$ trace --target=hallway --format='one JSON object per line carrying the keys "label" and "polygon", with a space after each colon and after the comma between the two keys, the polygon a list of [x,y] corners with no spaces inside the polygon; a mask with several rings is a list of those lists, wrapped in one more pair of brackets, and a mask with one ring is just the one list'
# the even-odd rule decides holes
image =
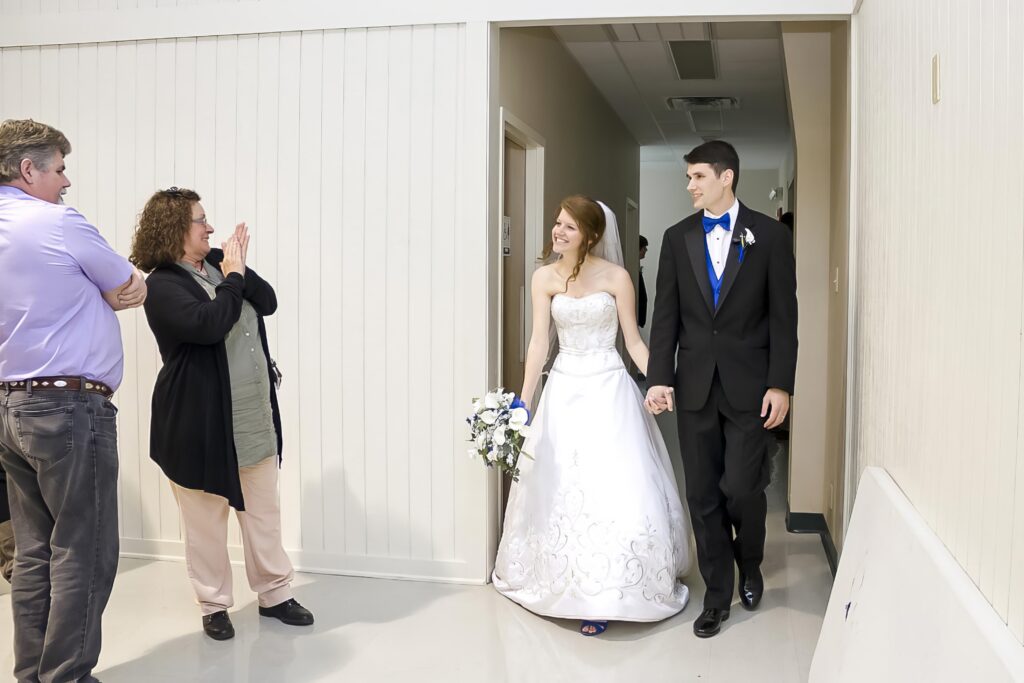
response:
{"label": "hallway", "polygon": [[[463,586],[298,573],[296,598],[314,611],[318,623],[306,631],[258,617],[254,596],[249,592],[242,567],[235,567],[236,606],[231,612],[237,635],[233,641],[216,642],[204,637],[182,563],[121,559],[119,576],[105,618],[103,653],[96,674],[105,683],[204,681],[356,681],[464,681],[468,682],[693,681],[724,683],[746,679],[780,683],[805,682],[831,587],[831,577],[819,536],[786,534],[784,493],[786,484],[785,457],[780,449],[770,490],[764,600],[758,612],[748,613],[735,604],[721,635],[707,640],[695,639],[690,628],[702,601],[703,587],[695,570],[690,581],[692,601],[680,615],[656,625],[613,623],[601,638],[583,638],[576,631],[578,624],[539,618],[498,595],[490,586]],[[0,596],[0,642],[10,642],[12,622],[7,584]],[[10,649],[0,654],[0,671],[6,681],[13,664]]]}

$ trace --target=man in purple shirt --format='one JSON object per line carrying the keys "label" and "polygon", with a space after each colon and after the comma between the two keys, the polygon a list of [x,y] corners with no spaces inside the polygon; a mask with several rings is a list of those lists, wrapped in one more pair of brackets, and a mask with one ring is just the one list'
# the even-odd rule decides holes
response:
{"label": "man in purple shirt", "polygon": [[118,551],[116,483],[118,467],[114,405],[109,400],[122,379],[123,356],[116,311],[141,305],[147,292],[143,278],[124,258],[118,255],[82,215],[61,202],[68,186],[64,158],[72,150],[66,136],[50,126],[28,120],[0,123],[0,272],[3,284],[0,299],[0,462],[6,472],[16,550],[12,581],[15,675],[18,681],[96,681],[91,672],[99,657],[102,615],[116,574]]}

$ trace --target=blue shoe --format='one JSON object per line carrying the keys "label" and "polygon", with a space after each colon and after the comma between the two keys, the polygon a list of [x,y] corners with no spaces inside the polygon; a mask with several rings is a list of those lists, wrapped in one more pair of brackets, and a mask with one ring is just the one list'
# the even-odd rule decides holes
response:
{"label": "blue shoe", "polygon": [[608,623],[607,621],[594,621],[582,620],[580,628],[580,633],[585,636],[595,636],[601,634],[606,630]]}

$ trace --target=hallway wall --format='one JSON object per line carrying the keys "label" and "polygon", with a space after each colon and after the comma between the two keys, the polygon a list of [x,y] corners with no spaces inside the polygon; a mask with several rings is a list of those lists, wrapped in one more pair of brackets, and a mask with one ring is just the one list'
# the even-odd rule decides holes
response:
{"label": "hallway wall", "polygon": [[[855,108],[854,229],[856,308],[852,352],[854,477],[871,464],[885,468],[1018,638],[1024,640],[1024,407],[1021,378],[1024,287],[1024,63],[1024,4],[1010,0],[992,0],[970,5],[956,2],[864,0],[853,24]],[[931,63],[937,53],[941,68],[941,100],[932,104]]]}
{"label": "hallway wall", "polygon": [[[548,241],[561,198],[571,194],[582,193],[603,201],[615,212],[618,220],[627,267],[635,277],[638,246],[637,233],[626,235],[626,198],[639,200],[639,146],[626,127],[590,81],[583,70],[548,27],[501,29],[500,38],[499,104],[543,137],[545,143],[544,196],[544,242]],[[534,259],[541,254],[530,254],[527,258]]]}

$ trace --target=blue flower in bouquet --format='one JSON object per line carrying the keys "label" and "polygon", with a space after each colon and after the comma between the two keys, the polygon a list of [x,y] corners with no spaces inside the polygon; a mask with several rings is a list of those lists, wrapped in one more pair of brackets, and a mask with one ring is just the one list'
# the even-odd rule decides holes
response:
{"label": "blue flower in bouquet", "polygon": [[527,418],[525,424],[529,425],[532,419],[532,415],[526,406],[525,402],[518,396],[515,397],[510,406],[513,410],[517,409],[521,409],[526,411]]}

